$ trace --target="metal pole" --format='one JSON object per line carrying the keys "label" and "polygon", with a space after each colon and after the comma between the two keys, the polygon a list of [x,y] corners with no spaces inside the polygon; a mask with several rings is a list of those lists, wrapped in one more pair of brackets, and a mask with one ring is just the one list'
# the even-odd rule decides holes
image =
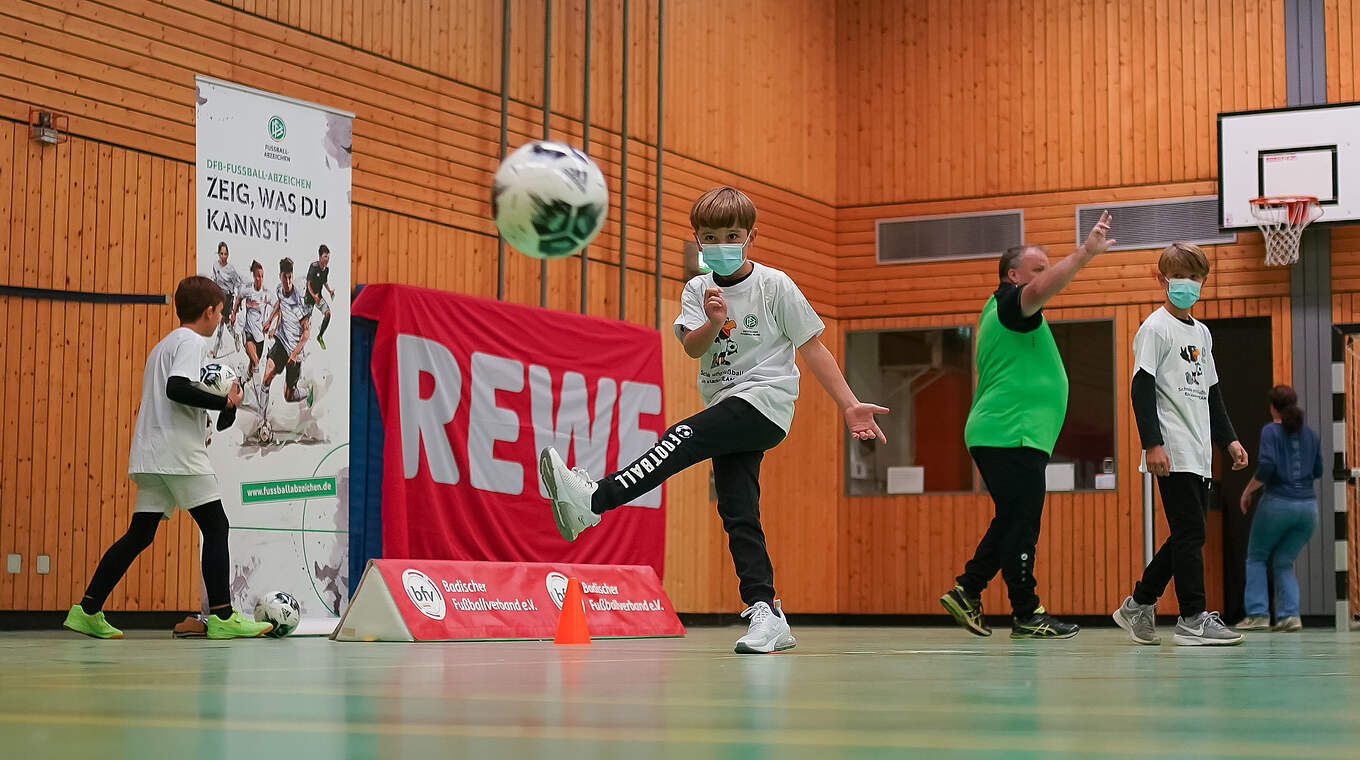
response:
{"label": "metal pole", "polygon": [[[583,151],[588,157],[590,154],[590,127],[591,123],[590,106],[591,29],[591,0],[585,0],[585,16],[584,23],[585,35],[583,56],[584,60],[583,85]],[[588,277],[588,245],[580,251],[580,312],[584,314],[587,309]]]}
{"label": "metal pole", "polygon": [[[551,54],[552,32],[552,0],[545,0],[544,63],[543,122],[543,140],[550,140],[551,102]],[[546,259],[540,259],[540,307],[546,307],[548,266]]]}
{"label": "metal pole", "polygon": [[628,162],[628,103],[629,81],[629,0],[623,0],[622,58],[621,117],[620,201],[619,224],[619,259],[618,263],[619,281],[619,320],[626,320],[627,254],[627,184]]}
{"label": "metal pole", "polygon": [[662,263],[663,245],[662,222],[663,200],[663,172],[664,160],[663,153],[664,79],[663,74],[664,52],[664,0],[657,0],[658,6],[657,92],[656,147],[655,217],[655,252],[654,296],[655,326],[660,330],[662,323]]}
{"label": "metal pole", "polygon": [[[502,0],[503,11],[502,18],[501,83],[501,99],[499,145],[499,159],[503,160],[507,152],[508,110],[508,101],[511,17],[510,0]],[[505,239],[498,235],[497,272],[497,300],[503,300],[505,296]]]}
{"label": "metal pole", "polygon": [[1150,564],[1155,553],[1154,538],[1153,477],[1151,473],[1143,473],[1142,479],[1143,485],[1143,543],[1144,567]]}

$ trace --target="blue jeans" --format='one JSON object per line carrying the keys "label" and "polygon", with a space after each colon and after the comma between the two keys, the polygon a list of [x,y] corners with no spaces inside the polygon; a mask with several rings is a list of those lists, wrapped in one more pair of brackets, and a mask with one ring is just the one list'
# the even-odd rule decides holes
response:
{"label": "blue jeans", "polygon": [[1316,499],[1295,500],[1266,495],[1261,498],[1251,525],[1247,552],[1244,597],[1246,615],[1269,615],[1267,592],[1267,561],[1275,581],[1276,619],[1299,615],[1299,587],[1294,571],[1294,562],[1314,531],[1318,517],[1318,503]]}

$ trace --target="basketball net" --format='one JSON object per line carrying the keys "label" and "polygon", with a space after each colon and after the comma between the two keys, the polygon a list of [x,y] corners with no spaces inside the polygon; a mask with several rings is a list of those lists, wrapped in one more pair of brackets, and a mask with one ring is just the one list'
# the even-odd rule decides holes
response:
{"label": "basketball net", "polygon": [[1266,266],[1288,266],[1296,262],[1299,257],[1301,236],[1308,225],[1322,216],[1322,208],[1315,197],[1301,196],[1256,197],[1250,201],[1252,214],[1263,236],[1266,250],[1265,260]]}

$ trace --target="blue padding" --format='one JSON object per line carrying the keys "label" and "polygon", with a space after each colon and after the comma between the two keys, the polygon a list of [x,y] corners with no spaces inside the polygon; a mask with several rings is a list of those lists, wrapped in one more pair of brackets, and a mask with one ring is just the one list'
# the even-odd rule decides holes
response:
{"label": "blue padding", "polygon": [[353,595],[369,559],[381,557],[382,541],[382,480],[384,431],[371,371],[371,360],[377,327],[377,321],[351,316],[351,425],[349,505],[349,594]]}

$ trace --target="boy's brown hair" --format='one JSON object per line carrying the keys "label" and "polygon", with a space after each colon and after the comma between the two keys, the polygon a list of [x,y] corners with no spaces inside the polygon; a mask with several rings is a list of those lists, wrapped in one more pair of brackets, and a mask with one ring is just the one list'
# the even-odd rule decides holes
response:
{"label": "boy's brown hair", "polygon": [[1158,264],[1159,271],[1164,275],[1177,271],[1186,271],[1205,278],[1210,272],[1210,264],[1208,258],[1198,246],[1183,242],[1175,242],[1168,246],[1162,251]]}
{"label": "boy's brown hair", "polygon": [[722,186],[705,191],[693,204],[690,215],[691,226],[696,230],[703,228],[726,228],[733,227],[745,229],[749,232],[754,226],[756,219],[756,210],[754,204],[744,193],[730,186]]}
{"label": "boy's brown hair", "polygon": [[182,324],[192,323],[202,317],[205,311],[215,304],[221,305],[223,298],[222,291],[212,279],[202,276],[195,275],[183,279],[177,286],[174,297],[176,313]]}

